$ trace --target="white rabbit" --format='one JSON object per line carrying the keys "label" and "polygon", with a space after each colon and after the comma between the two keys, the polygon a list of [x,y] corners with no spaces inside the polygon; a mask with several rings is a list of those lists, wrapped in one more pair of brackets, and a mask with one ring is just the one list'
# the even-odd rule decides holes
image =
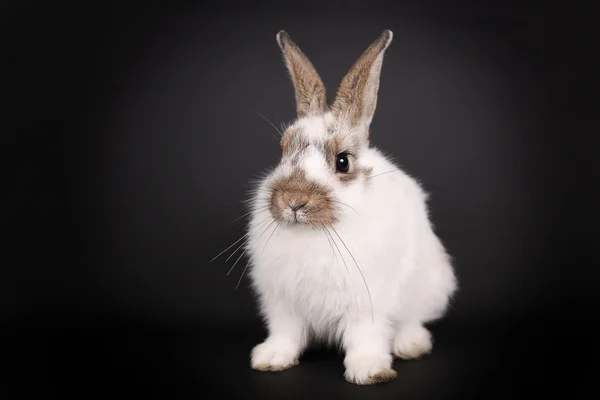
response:
{"label": "white rabbit", "polygon": [[432,350],[432,338],[424,324],[443,317],[458,286],[450,258],[434,231],[429,219],[426,194],[415,179],[411,178],[369,143],[369,128],[375,111],[383,56],[393,37],[391,30],[386,30],[368,48],[348,72],[342,81],[332,104],[328,104],[324,85],[311,63],[284,30],[276,35],[294,86],[298,119],[286,129],[281,138],[282,156],[280,164],[260,179],[251,199],[251,214],[245,248],[250,260],[249,275],[268,329],[268,338],[251,351],[251,368],[263,371],[280,371],[296,365],[303,352],[313,340],[340,345],[344,352],[345,380],[358,384],[369,384],[389,381],[398,376],[392,365],[394,355],[404,359],[416,359]]}

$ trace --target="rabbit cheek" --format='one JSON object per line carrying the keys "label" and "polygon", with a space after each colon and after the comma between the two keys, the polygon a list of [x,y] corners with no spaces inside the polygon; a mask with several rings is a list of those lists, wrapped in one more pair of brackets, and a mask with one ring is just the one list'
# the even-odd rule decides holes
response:
{"label": "rabbit cheek", "polygon": [[370,179],[372,175],[373,167],[360,167],[349,173],[339,174],[338,178],[342,184],[348,185],[356,181],[361,177],[363,177],[365,182],[368,184],[370,183]]}

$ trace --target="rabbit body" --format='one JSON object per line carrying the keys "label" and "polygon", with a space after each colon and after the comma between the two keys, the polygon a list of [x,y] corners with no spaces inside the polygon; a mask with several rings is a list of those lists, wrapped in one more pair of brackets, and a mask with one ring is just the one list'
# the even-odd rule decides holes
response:
{"label": "rabbit body", "polygon": [[[252,267],[249,272],[253,286],[259,297],[261,311],[272,335],[253,351],[253,366],[259,369],[284,369],[293,365],[311,340],[322,340],[353,348],[356,354],[373,354],[346,373],[348,379],[367,383],[377,373],[391,374],[392,354],[405,358],[416,358],[432,349],[431,337],[423,324],[441,317],[447,308],[450,297],[456,288],[456,281],[448,254],[430,225],[426,203],[427,196],[417,181],[402,171],[375,148],[370,147],[359,156],[361,164],[371,169],[371,176],[351,187],[340,185],[334,189],[340,220],[335,226],[320,229],[298,224],[279,223],[269,217],[270,211],[263,206],[267,196],[256,195],[253,218],[250,223],[248,247]],[[307,170],[315,169],[313,180],[324,174],[306,157],[304,164]],[[263,181],[256,193],[266,193],[272,178]],[[320,124],[304,123],[314,128]]]}
{"label": "rabbit body", "polygon": [[[296,88],[298,119],[288,127],[282,137],[282,159],[279,165],[261,179],[252,198],[246,250],[250,260],[249,276],[268,330],[268,337],[252,349],[251,364],[254,369],[265,371],[280,371],[296,365],[301,355],[313,341],[322,341],[338,345],[345,351],[345,378],[351,383],[368,384],[389,381],[397,376],[391,365],[395,356],[407,359],[420,357],[432,350],[432,337],[424,325],[443,316],[457,287],[457,282],[449,256],[433,229],[428,213],[427,196],[420,184],[369,143],[369,126],[374,111],[383,51],[391,41],[391,31],[386,31],[365,53],[343,81],[336,101],[330,108],[323,98],[324,89],[311,64],[283,31],[277,37]],[[360,88],[359,95],[350,95]]]}

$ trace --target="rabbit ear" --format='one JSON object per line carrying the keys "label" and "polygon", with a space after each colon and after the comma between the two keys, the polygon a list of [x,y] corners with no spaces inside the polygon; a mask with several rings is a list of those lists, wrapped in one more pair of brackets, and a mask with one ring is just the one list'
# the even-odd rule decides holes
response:
{"label": "rabbit ear", "polygon": [[322,114],[328,110],[326,89],[319,75],[312,64],[300,49],[291,39],[286,31],[280,31],[276,36],[279,46],[282,50],[286,65],[291,77],[294,86],[296,102],[296,106],[298,117]]}
{"label": "rabbit ear", "polygon": [[346,120],[353,126],[361,126],[365,128],[367,133],[375,111],[376,107],[383,56],[385,51],[392,41],[393,35],[392,31],[386,29],[366,50],[361,56],[353,65],[341,82],[332,107],[335,116]]}

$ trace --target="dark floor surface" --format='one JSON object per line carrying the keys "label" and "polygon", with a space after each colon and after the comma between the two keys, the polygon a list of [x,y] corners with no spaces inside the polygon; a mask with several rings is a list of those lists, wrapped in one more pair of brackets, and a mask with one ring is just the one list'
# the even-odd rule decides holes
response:
{"label": "dark floor surface", "polygon": [[69,317],[54,319],[37,318],[37,324],[13,325],[16,329],[3,331],[9,338],[4,342],[8,351],[4,364],[17,380],[8,380],[16,389],[9,398],[27,398],[34,393],[43,394],[44,398],[76,398],[115,397],[176,399],[193,398],[247,398],[268,399],[355,398],[452,399],[467,398],[488,399],[529,397],[532,390],[539,395],[549,393],[564,394],[576,399],[589,389],[589,382],[595,375],[583,352],[595,351],[588,331],[579,332],[575,329],[550,330],[556,323],[542,319],[476,322],[472,321],[447,321],[431,327],[435,339],[434,352],[418,361],[395,361],[398,379],[388,384],[361,387],[347,383],[343,378],[342,356],[333,351],[319,350],[306,353],[298,367],[279,373],[255,372],[249,366],[249,349],[262,339],[262,330],[257,323],[227,323],[174,325],[95,319],[88,317],[85,322]]}

